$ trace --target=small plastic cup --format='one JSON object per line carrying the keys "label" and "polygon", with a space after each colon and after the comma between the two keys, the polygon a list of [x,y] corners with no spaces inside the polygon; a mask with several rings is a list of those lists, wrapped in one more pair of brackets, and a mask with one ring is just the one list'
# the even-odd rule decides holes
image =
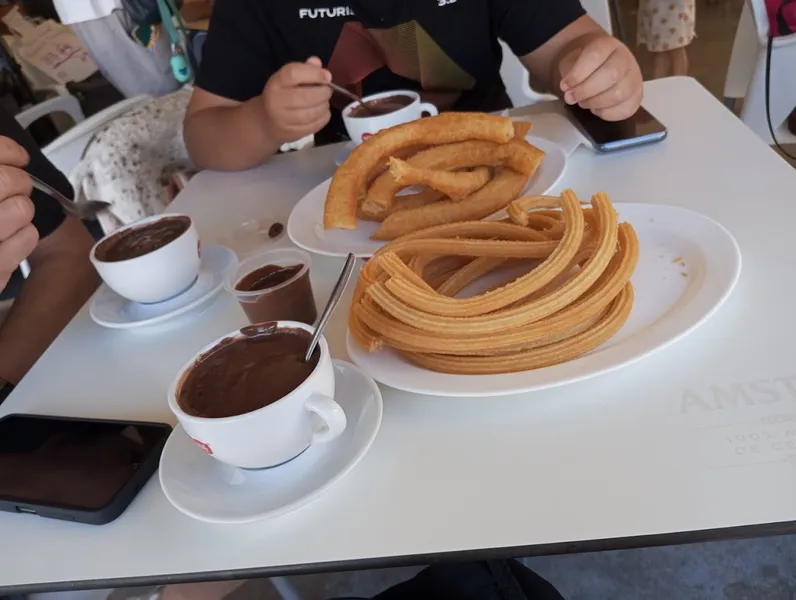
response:
{"label": "small plastic cup", "polygon": [[241,262],[237,269],[231,271],[227,277],[225,287],[236,299],[252,324],[274,321],[295,321],[313,325],[318,315],[310,278],[311,257],[305,252],[292,248],[282,248],[261,252]]}

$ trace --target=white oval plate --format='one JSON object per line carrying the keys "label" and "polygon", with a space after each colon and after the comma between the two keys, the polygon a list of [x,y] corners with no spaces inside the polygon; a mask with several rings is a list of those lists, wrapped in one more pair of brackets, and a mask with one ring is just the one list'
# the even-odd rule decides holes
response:
{"label": "white oval plate", "polygon": [[120,296],[104,284],[92,299],[89,309],[90,316],[98,324],[105,327],[117,329],[129,329],[159,324],[184,314],[204,304],[216,296],[222,290],[227,271],[238,263],[234,252],[226,247],[208,244],[202,246],[202,255],[199,275],[190,288],[181,294],[166,301],[152,304],[143,304],[134,302]]}
{"label": "white oval plate", "polygon": [[217,461],[197,446],[178,424],[168,439],[160,459],[159,478],[164,493],[173,506],[185,514],[202,521],[216,523],[246,523],[275,517],[293,511],[319,496],[347,474],[364,456],[372,444],[380,427],[383,409],[381,393],[374,381],[359,368],[349,363],[335,360],[334,364],[335,374],[335,399],[345,411],[348,426],[341,436],[328,443],[314,445],[293,460],[274,468],[259,470],[244,470]]}
{"label": "white oval plate", "polygon": [[[287,224],[287,231],[290,238],[296,245],[308,251],[323,255],[345,257],[350,252],[361,258],[370,257],[386,243],[369,239],[379,227],[380,223],[359,221],[357,230],[325,230],[323,225],[324,207],[331,178],[319,185],[302,198],[292,211]],[[529,136],[526,140],[546,152],[544,160],[523,191],[523,195],[545,194],[557,184],[563,176],[567,166],[567,155],[560,147],[546,139]]]}
{"label": "white oval plate", "polygon": [[738,281],[741,269],[741,254],[735,239],[724,227],[703,215],[674,206],[620,203],[615,205],[621,220],[631,223],[638,234],[640,245],[639,261],[632,279],[635,292],[635,301],[629,320],[613,338],[594,350],[572,361],[536,370],[500,375],[460,375],[436,373],[411,364],[389,349],[369,354],[347,334],[347,347],[350,358],[377,381],[401,390],[429,395],[470,397],[504,395],[540,390],[577,382],[627,366],[677,341],[706,321],[725,301]]}

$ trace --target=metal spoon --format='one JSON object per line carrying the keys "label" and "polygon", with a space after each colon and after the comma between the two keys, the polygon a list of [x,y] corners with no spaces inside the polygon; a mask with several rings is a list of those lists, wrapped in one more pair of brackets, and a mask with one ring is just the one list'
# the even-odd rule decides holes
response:
{"label": "metal spoon", "polygon": [[54,199],[59,203],[66,213],[81,219],[95,219],[98,213],[110,207],[110,203],[94,200],[88,200],[84,202],[76,203],[69,199],[56,189],[30,173],[28,174],[33,183],[34,188],[46,194]]}
{"label": "metal spoon", "polygon": [[377,114],[375,110],[370,107],[361,97],[355,94],[347,89],[332,82],[325,84],[335,91],[353,100],[359,104],[366,111],[370,114],[373,115]]}
{"label": "metal spoon", "polygon": [[355,254],[349,253],[344,266],[321,316],[304,357],[304,362],[309,362],[321,336],[323,331],[342,296],[350,279],[352,273],[356,262]]}

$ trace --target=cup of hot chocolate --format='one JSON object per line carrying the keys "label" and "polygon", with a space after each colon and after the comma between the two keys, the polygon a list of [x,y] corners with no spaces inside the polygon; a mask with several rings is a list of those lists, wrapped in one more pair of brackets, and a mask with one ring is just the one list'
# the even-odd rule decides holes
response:
{"label": "cup of hot chocolate", "polygon": [[344,411],[333,399],[335,390],[334,371],[327,343],[322,336],[310,361],[305,363],[303,359],[314,329],[299,322],[272,322],[243,328],[213,342],[203,349],[179,371],[168,393],[169,406],[185,431],[201,449],[220,461],[240,468],[257,469],[278,466],[298,456],[311,445],[331,441],[344,431],[347,423]]}
{"label": "cup of hot chocolate", "polygon": [[135,302],[146,303],[160,302],[176,296],[191,286],[198,276],[200,268],[200,244],[197,231],[190,217],[179,214],[164,214],[141,219],[110,234],[95,244],[90,253],[90,260],[105,283],[119,295]]}
{"label": "cup of hot chocolate", "polygon": [[357,102],[353,102],[343,109],[342,114],[344,124],[352,141],[358,145],[381,130],[419,119],[424,116],[433,116],[438,114],[438,110],[433,104],[421,102],[420,96],[417,92],[406,90],[397,90],[371,95],[363,98],[369,110],[365,108]]}
{"label": "cup of hot chocolate", "polygon": [[225,284],[226,289],[235,296],[251,323],[260,323],[268,321],[298,321],[312,326],[317,317],[317,310],[310,278],[310,257],[306,252],[293,248],[280,248],[259,253],[242,262],[237,269],[228,274]]}

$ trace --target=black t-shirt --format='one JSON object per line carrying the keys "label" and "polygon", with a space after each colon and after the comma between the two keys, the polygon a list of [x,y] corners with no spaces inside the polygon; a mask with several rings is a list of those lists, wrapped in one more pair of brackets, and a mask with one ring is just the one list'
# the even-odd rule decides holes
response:
{"label": "black t-shirt", "polygon": [[[36,142],[28,132],[17,122],[15,118],[0,107],[0,135],[11,138],[26,149],[30,157],[30,161],[26,170],[56,188],[69,198],[73,198],[73,189],[67,178],[43,155]],[[63,211],[57,202],[48,196],[34,189],[31,196],[35,209],[33,223],[42,239],[54,231],[63,221],[65,217]],[[15,296],[22,282],[21,274],[17,271],[12,277],[5,289],[0,291],[0,300]]]}
{"label": "black t-shirt", "polygon": [[[511,106],[499,73],[502,55],[498,39],[503,39],[517,56],[525,56],[539,47],[585,13],[578,0],[368,0],[336,1],[308,0],[298,3],[282,0],[217,0],[196,84],[204,90],[226,98],[243,102],[261,93],[269,77],[285,64],[317,55],[331,72],[335,82],[363,95],[398,89],[461,93],[448,109],[493,111]],[[315,140],[323,144],[346,138],[339,110],[350,101],[334,95],[332,120]]]}

